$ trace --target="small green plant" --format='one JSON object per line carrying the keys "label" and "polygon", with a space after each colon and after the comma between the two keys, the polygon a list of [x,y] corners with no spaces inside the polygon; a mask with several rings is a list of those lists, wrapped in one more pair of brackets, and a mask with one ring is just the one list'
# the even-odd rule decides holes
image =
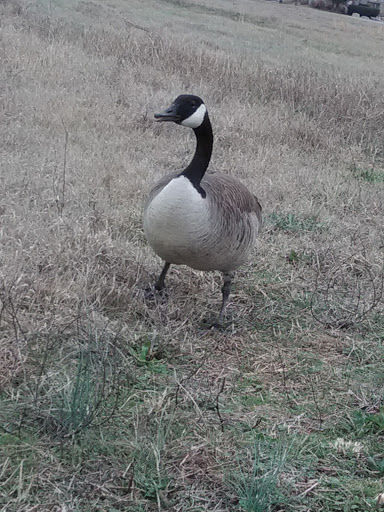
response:
{"label": "small green plant", "polygon": [[369,456],[367,462],[369,468],[380,473],[382,475],[384,475],[384,458],[374,457],[376,456]]}
{"label": "small green plant", "polygon": [[242,378],[237,385],[237,389],[239,393],[239,401],[246,407],[251,407],[263,404],[268,402],[269,398],[268,394],[264,391],[264,385],[253,375],[249,375]]}
{"label": "small green plant", "polygon": [[289,263],[294,264],[298,263],[300,258],[298,253],[296,251],[292,250],[291,250],[289,254],[287,255],[287,259]]}
{"label": "small green plant", "polygon": [[0,436],[0,448],[1,446],[12,445],[16,445],[20,443],[21,442],[19,438],[18,437],[11,434],[5,433],[1,435]]}
{"label": "small green plant", "polygon": [[267,218],[267,223],[271,225],[276,230],[296,232],[303,231],[313,231],[322,229],[324,227],[324,223],[319,222],[318,218],[315,216],[304,217],[302,218],[292,213],[283,214],[285,213],[272,212]]}
{"label": "small green plant", "polygon": [[287,254],[286,258],[289,263],[293,265],[296,265],[300,263],[309,264],[310,264],[311,260],[311,255],[293,250],[292,250]]}
{"label": "small green plant", "polygon": [[365,181],[369,183],[384,183],[384,170],[375,169],[374,167],[369,168],[365,168],[357,166],[358,165],[353,164],[351,168],[354,177],[359,180]]}
{"label": "small green plant", "polygon": [[384,406],[381,406],[378,412],[369,414],[359,410],[354,413],[354,422],[356,427],[361,431],[368,433],[383,434],[384,432]]}
{"label": "small green plant", "polygon": [[100,416],[105,407],[108,403],[108,396],[111,392],[109,380],[111,376],[108,373],[108,366],[103,357],[100,359],[98,355],[89,350],[80,350],[78,356],[78,361],[75,375],[61,391],[60,396],[61,407],[58,408],[58,418],[67,435],[72,435],[85,428],[93,422],[95,418]]}
{"label": "small green plant", "polygon": [[[47,434],[64,439],[72,438],[89,427],[107,423],[114,415],[119,407],[124,383],[130,390],[130,383],[126,373],[121,373],[121,353],[116,349],[115,342],[105,328],[99,329],[86,320],[79,320],[72,345],[63,349],[63,337],[52,332],[46,338],[45,345],[39,352],[36,347],[41,338],[36,338],[31,348],[35,373],[26,384],[33,393],[33,400],[25,404],[23,420],[27,424],[33,416]],[[25,424],[22,422],[19,430]]]}
{"label": "small green plant", "polygon": [[168,370],[167,366],[161,361],[162,357],[161,351],[153,349],[153,345],[150,340],[146,341],[140,346],[136,350],[132,350],[132,354],[135,358],[138,365],[146,367],[150,371],[154,373],[163,374],[167,374]]}
{"label": "small green plant", "polygon": [[231,481],[235,491],[238,496],[240,505],[245,512],[266,512],[272,510],[273,505],[280,504],[286,501],[279,484],[280,476],[283,471],[286,464],[287,455],[289,450],[282,443],[273,441],[265,440],[267,441],[259,441],[255,444],[252,459],[252,470],[249,472],[241,468],[238,473],[231,475]]}
{"label": "small green plant", "polygon": [[169,439],[177,432],[177,426],[174,422],[174,418],[169,415],[162,414],[160,418],[154,421],[154,428],[151,432],[151,437],[137,435],[136,444],[136,448],[133,453],[134,467],[134,477],[135,485],[145,499],[157,502],[159,509],[162,498],[162,492],[172,485],[172,481],[164,465],[164,459]]}

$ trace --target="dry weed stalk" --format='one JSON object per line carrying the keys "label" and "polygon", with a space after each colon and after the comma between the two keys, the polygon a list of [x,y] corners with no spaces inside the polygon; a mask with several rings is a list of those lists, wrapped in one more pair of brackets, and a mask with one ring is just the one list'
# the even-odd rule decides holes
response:
{"label": "dry weed stalk", "polygon": [[64,143],[63,162],[62,167],[61,180],[60,178],[61,183],[56,181],[54,174],[53,176],[53,190],[56,203],[58,211],[60,217],[62,217],[65,204],[66,179],[67,158],[68,136],[68,132],[63,121],[62,123],[65,135]]}
{"label": "dry weed stalk", "polygon": [[324,261],[318,271],[315,290],[311,299],[311,311],[314,318],[328,327],[333,327],[341,329],[351,327],[363,321],[382,301],[383,294],[384,274],[380,268],[379,271],[360,254],[347,257],[338,261]]}
{"label": "dry weed stalk", "polygon": [[222,415],[220,411],[220,404],[219,400],[220,396],[224,391],[225,383],[225,377],[223,377],[220,384],[219,385],[219,389],[215,399],[215,407],[220,423],[220,427],[222,432],[224,432],[224,427],[225,423]]}

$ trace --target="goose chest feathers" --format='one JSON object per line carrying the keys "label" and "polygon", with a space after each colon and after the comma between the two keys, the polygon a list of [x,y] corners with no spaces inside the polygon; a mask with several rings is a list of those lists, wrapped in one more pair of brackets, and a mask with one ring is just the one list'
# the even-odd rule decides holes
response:
{"label": "goose chest feathers", "polygon": [[181,95],[164,111],[155,115],[156,121],[170,121],[193,129],[196,137],[196,149],[192,160],[185,170],[171,173],[162,178],[151,190],[144,211],[144,231],[150,245],[157,255],[164,259],[165,265],[154,287],[159,291],[164,287],[165,276],[171,264],[186,265],[194,269],[207,271],[214,270],[222,271],[224,276],[223,299],[219,316],[214,325],[220,325],[223,320],[234,270],[247,261],[254,246],[261,227],[261,207],[257,199],[240,181],[224,173],[206,172],[211,158],[213,143],[213,132],[205,104],[199,97],[192,95]]}

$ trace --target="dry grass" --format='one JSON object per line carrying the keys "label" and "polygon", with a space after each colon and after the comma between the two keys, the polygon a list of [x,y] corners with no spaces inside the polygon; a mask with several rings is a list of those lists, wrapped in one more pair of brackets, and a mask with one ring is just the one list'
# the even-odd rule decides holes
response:
{"label": "dry grass", "polygon": [[[4,511],[159,510],[258,510],[249,475],[269,479],[268,458],[282,458],[266,510],[370,510],[382,486],[380,410],[383,399],[383,302],[381,298],[384,200],[383,133],[384,124],[383,71],[374,67],[383,52],[383,27],[303,7],[246,1],[235,7],[231,2],[133,1],[128,8],[123,2],[82,2],[44,6],[7,0],[0,3],[0,131],[0,187],[0,293],[1,479],[0,503]],[[260,198],[265,210],[265,228],[253,260],[239,271],[228,312],[230,324],[226,332],[204,332],[198,325],[218,310],[220,276],[173,267],[168,280],[168,299],[146,303],[143,292],[161,266],[146,244],[141,225],[142,203],[152,183],[169,169],[180,167],[188,161],[193,144],[189,131],[153,124],[151,114],[183,91],[202,95],[209,106],[216,136],[212,167],[238,175]],[[335,455],[330,443],[343,436],[363,442],[362,455]],[[329,284],[337,275],[337,285],[329,293]]]}

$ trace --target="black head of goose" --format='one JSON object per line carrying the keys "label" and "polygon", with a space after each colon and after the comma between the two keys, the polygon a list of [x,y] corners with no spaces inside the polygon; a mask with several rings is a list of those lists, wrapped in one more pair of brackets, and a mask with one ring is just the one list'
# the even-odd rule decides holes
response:
{"label": "black head of goose", "polygon": [[196,150],[191,162],[184,170],[171,173],[156,183],[149,195],[144,212],[144,231],[150,245],[157,255],[165,261],[164,267],[155,285],[156,290],[164,289],[164,280],[171,264],[186,265],[194,269],[207,271],[218,270],[224,274],[223,296],[221,308],[217,320],[213,325],[218,326],[222,324],[235,270],[247,260],[256,241],[261,225],[261,207],[257,199],[241,182],[226,174],[213,172],[206,173],[211,158],[213,143],[212,127],[205,104],[197,95],[180,95],[167,109],[154,116],[157,121],[171,121],[183,126],[192,128],[196,137]]}

